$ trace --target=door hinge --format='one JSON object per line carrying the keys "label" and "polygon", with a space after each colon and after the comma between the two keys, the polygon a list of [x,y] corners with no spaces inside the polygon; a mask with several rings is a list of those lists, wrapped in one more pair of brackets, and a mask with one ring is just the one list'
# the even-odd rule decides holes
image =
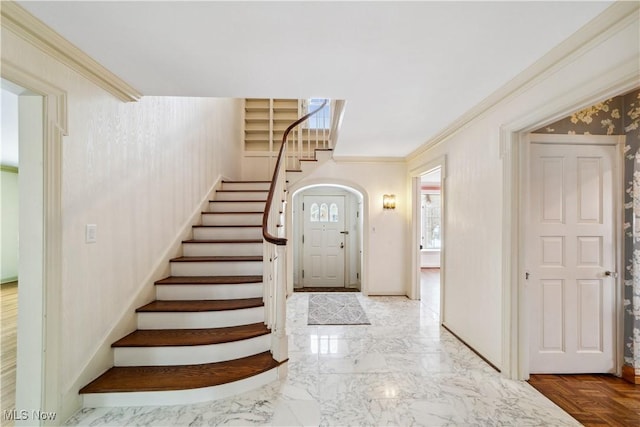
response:
{"label": "door hinge", "polygon": [[304,245],[305,238],[304,237],[304,233],[302,236],[302,242]]}
{"label": "door hinge", "polygon": [[304,269],[302,271],[302,278],[304,278],[305,274]]}
{"label": "door hinge", "polygon": [[359,279],[359,273],[356,273],[356,278]]}
{"label": "door hinge", "polygon": [[305,209],[305,205],[306,204],[302,203],[302,208],[303,212]]}

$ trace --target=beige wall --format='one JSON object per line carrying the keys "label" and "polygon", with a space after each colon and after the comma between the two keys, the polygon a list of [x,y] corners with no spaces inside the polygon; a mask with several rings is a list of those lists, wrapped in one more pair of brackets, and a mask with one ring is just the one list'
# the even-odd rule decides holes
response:
{"label": "beige wall", "polygon": [[[362,292],[372,295],[406,295],[408,291],[407,242],[410,219],[410,209],[411,203],[408,197],[405,162],[349,162],[329,160],[294,185],[290,190],[291,195],[298,189],[315,184],[340,184],[353,188],[363,194],[364,215],[363,224],[363,245]],[[384,210],[382,204],[383,194],[396,194],[397,206],[395,210]]]}
{"label": "beige wall", "polygon": [[[220,176],[239,179],[241,101],[228,99],[145,97],[136,103],[123,103],[82,77],[3,28],[1,57],[67,92],[68,114],[68,134],[63,141],[62,168],[62,226],[63,252],[61,306],[61,353],[59,357],[60,393],[66,397],[65,405],[77,406],[77,388],[112,363],[109,346],[112,338],[134,327],[132,307],[153,297],[153,282],[169,268],[166,261],[173,254],[169,252]],[[97,224],[97,243],[85,244],[85,224]]]}
{"label": "beige wall", "polygon": [[18,205],[19,201],[18,180],[18,173],[8,169],[0,171],[0,178],[1,210],[0,215],[2,235],[1,234],[0,284],[17,280],[18,276]]}
{"label": "beige wall", "polygon": [[17,164],[14,159],[7,156],[7,152],[14,153],[18,146],[18,96],[2,88],[1,93],[1,122],[0,126],[1,134],[0,144],[1,166],[9,166],[0,170],[0,188],[1,200],[0,205],[1,237],[0,284],[16,280],[18,276],[18,204],[19,200]]}

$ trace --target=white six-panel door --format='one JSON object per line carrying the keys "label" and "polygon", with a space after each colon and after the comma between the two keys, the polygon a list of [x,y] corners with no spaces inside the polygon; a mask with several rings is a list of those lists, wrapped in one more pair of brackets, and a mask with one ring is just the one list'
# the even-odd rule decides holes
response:
{"label": "white six-panel door", "polygon": [[336,195],[316,196],[308,195],[303,198],[304,207],[303,212],[304,217],[303,224],[303,276],[302,280],[303,286],[311,286],[340,287],[344,286],[345,250],[345,209],[345,197]]}
{"label": "white six-panel door", "polygon": [[614,195],[616,171],[616,147],[611,145],[566,145],[542,143],[532,143],[530,148],[529,223],[527,229],[527,253],[525,263],[529,277],[526,283],[530,309],[530,373],[602,373],[615,371],[614,349],[616,272],[614,228]]}

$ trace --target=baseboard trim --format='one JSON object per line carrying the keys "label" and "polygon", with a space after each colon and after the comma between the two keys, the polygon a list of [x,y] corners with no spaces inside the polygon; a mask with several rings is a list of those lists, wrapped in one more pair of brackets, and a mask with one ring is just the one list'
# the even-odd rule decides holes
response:
{"label": "baseboard trim", "polygon": [[624,364],[622,368],[622,378],[626,381],[633,384],[640,384],[640,376],[636,371],[636,369],[629,365]]}

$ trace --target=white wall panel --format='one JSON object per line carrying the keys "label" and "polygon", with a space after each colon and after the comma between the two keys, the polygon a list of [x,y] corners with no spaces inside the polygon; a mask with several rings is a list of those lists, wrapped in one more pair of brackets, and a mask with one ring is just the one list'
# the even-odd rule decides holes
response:
{"label": "white wall panel", "polygon": [[565,315],[564,311],[565,289],[565,284],[563,280],[550,279],[541,281],[541,300],[543,309],[539,318],[542,323],[540,329],[542,336],[540,340],[541,346],[540,351],[552,351],[559,352],[564,351],[565,345]]}
{"label": "white wall panel", "polygon": [[577,347],[579,352],[585,352],[602,351],[603,342],[602,327],[603,323],[602,319],[603,313],[603,299],[602,280],[577,280],[578,306],[578,324],[579,330]]}
{"label": "white wall panel", "polygon": [[577,170],[579,177],[578,181],[579,185],[577,189],[578,201],[578,223],[595,223],[597,224],[602,222],[602,207],[601,203],[602,197],[602,170],[599,158],[583,158],[577,158]]}
{"label": "white wall panel", "polygon": [[554,158],[546,158],[542,160],[542,181],[543,179],[542,189],[543,199],[541,205],[543,221],[549,223],[564,223],[564,199],[565,201],[564,189],[565,185],[564,180],[564,163],[563,158],[556,157]]}

